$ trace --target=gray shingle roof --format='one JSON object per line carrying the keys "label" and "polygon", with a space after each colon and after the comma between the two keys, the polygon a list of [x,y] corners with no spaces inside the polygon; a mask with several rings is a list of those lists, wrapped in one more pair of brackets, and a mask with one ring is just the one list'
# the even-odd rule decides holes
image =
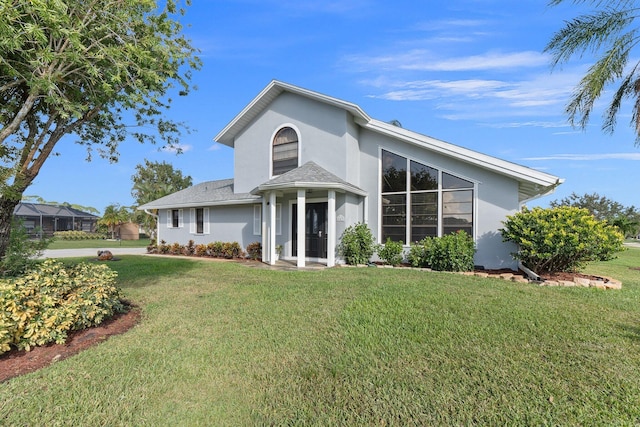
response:
{"label": "gray shingle roof", "polygon": [[14,210],[14,215],[25,217],[31,216],[36,217],[42,216],[47,217],[66,217],[70,218],[74,217],[93,218],[98,218],[97,216],[68,206],[63,206],[20,202]]}
{"label": "gray shingle roof", "polygon": [[362,195],[367,193],[358,187],[349,183],[316,164],[315,162],[310,161],[297,168],[287,172],[260,185],[253,193],[275,189],[298,188],[319,188],[336,189]]}
{"label": "gray shingle roof", "polygon": [[248,203],[261,200],[260,196],[253,195],[249,193],[234,193],[234,179],[226,179],[224,180],[208,181],[190,187],[148,203],[138,207],[139,210],[150,209],[159,209],[216,205],[243,203]]}

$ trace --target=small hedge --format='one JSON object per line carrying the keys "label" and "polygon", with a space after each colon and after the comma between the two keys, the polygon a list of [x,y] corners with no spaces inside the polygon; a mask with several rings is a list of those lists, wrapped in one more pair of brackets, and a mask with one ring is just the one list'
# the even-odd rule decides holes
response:
{"label": "small hedge", "polygon": [[377,251],[379,258],[389,265],[395,266],[401,264],[403,260],[404,256],[403,241],[395,242],[388,238],[384,245],[378,245]]}
{"label": "small hedge", "polygon": [[101,233],[96,233],[80,231],[58,231],[54,233],[54,237],[59,240],[83,240],[104,239],[105,235]]}
{"label": "small hedge", "polygon": [[51,342],[64,343],[69,331],[78,330],[97,325],[114,314],[124,312],[120,291],[116,284],[117,273],[102,264],[94,264],[82,263],[71,267],[54,260],[46,260],[22,276],[14,278],[0,280],[0,354],[9,351],[12,347],[29,351],[32,347],[44,345]]}
{"label": "small hedge", "polygon": [[245,258],[246,254],[238,242],[224,242],[218,241],[207,244],[195,244],[192,239],[186,245],[182,245],[176,242],[169,245],[165,240],[161,240],[159,245],[152,244],[147,247],[147,252],[151,254],[158,254],[179,255],[205,257],[221,258],[230,259]]}
{"label": "small hedge", "polygon": [[472,238],[465,231],[458,231],[458,232],[440,237],[427,237],[416,244],[412,244],[408,255],[408,259],[412,266],[417,267],[429,268],[439,271],[472,271],[474,268],[474,263],[475,245]]}

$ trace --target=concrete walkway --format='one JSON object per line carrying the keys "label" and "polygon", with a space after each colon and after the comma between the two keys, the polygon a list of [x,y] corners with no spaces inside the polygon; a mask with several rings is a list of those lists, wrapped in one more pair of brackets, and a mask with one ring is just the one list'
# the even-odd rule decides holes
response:
{"label": "concrete walkway", "polygon": [[109,250],[114,256],[129,255],[141,255],[146,254],[146,247],[105,247],[103,248],[67,249],[48,249],[44,250],[42,256],[38,257],[41,259],[50,258],[83,257],[97,257],[98,250]]}

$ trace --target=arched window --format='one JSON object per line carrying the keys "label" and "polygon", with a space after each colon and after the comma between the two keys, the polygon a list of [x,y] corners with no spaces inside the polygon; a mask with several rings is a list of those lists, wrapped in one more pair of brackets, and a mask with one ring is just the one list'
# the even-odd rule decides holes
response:
{"label": "arched window", "polygon": [[298,167],[298,136],[295,130],[290,127],[284,127],[277,132],[273,141],[273,153],[272,157],[273,161],[273,175],[280,175]]}

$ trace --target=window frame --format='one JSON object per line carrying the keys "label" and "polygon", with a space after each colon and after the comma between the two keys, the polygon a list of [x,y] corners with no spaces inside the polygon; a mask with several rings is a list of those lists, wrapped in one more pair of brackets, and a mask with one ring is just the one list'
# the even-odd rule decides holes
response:
{"label": "window frame", "polygon": [[[465,230],[475,240],[477,221],[477,196],[478,182],[467,177],[427,163],[419,159],[379,146],[378,190],[379,202],[379,220],[378,229],[379,243],[386,241],[387,237],[398,239],[399,233],[387,234],[384,230],[396,225],[384,224],[389,215],[385,215],[385,196],[404,196],[404,213],[398,214],[403,216],[404,224],[396,226],[402,228],[404,232],[403,244],[407,246],[416,240],[416,229],[421,228],[426,229],[431,228],[435,229],[435,233],[427,233],[426,236],[441,237],[457,230]],[[384,192],[384,157],[385,152],[395,156],[403,158],[406,163],[404,172],[406,184],[404,190]],[[454,212],[461,215],[470,216],[472,222],[468,226],[456,228],[456,225],[444,224],[448,213],[444,211],[445,197],[447,193],[470,192],[470,199],[452,203],[470,204],[468,211]],[[413,183],[412,166],[415,162],[421,170],[436,171],[437,188],[425,190],[413,190]],[[462,181],[469,182],[469,187],[460,187],[444,188],[445,174]],[[427,208],[428,202],[414,203],[418,194],[435,194],[435,210]],[[417,215],[427,216],[435,214],[436,224],[413,224]],[[423,205],[425,211],[418,213],[416,207]],[[398,160],[394,159],[394,163]]]}
{"label": "window frame", "polygon": [[[278,127],[273,133],[270,140],[269,158],[270,162],[270,168],[271,176],[273,177],[281,175],[300,166],[301,140],[301,134],[298,128],[293,124],[289,123],[285,123]],[[276,174],[274,155],[276,138],[280,132],[286,129],[290,129],[296,134],[297,138],[296,153],[295,162],[295,166],[283,171],[279,169]],[[294,158],[292,157],[283,160],[291,160]],[[284,159],[280,159],[277,161],[281,161]]]}
{"label": "window frame", "polygon": [[[200,208],[190,208],[190,233],[198,235],[205,235],[210,233],[209,211],[209,207],[204,207]],[[199,213],[201,214],[199,219]]]}
{"label": "window frame", "polygon": [[183,228],[184,225],[183,220],[183,209],[167,209],[167,228],[173,229],[178,228]]}

